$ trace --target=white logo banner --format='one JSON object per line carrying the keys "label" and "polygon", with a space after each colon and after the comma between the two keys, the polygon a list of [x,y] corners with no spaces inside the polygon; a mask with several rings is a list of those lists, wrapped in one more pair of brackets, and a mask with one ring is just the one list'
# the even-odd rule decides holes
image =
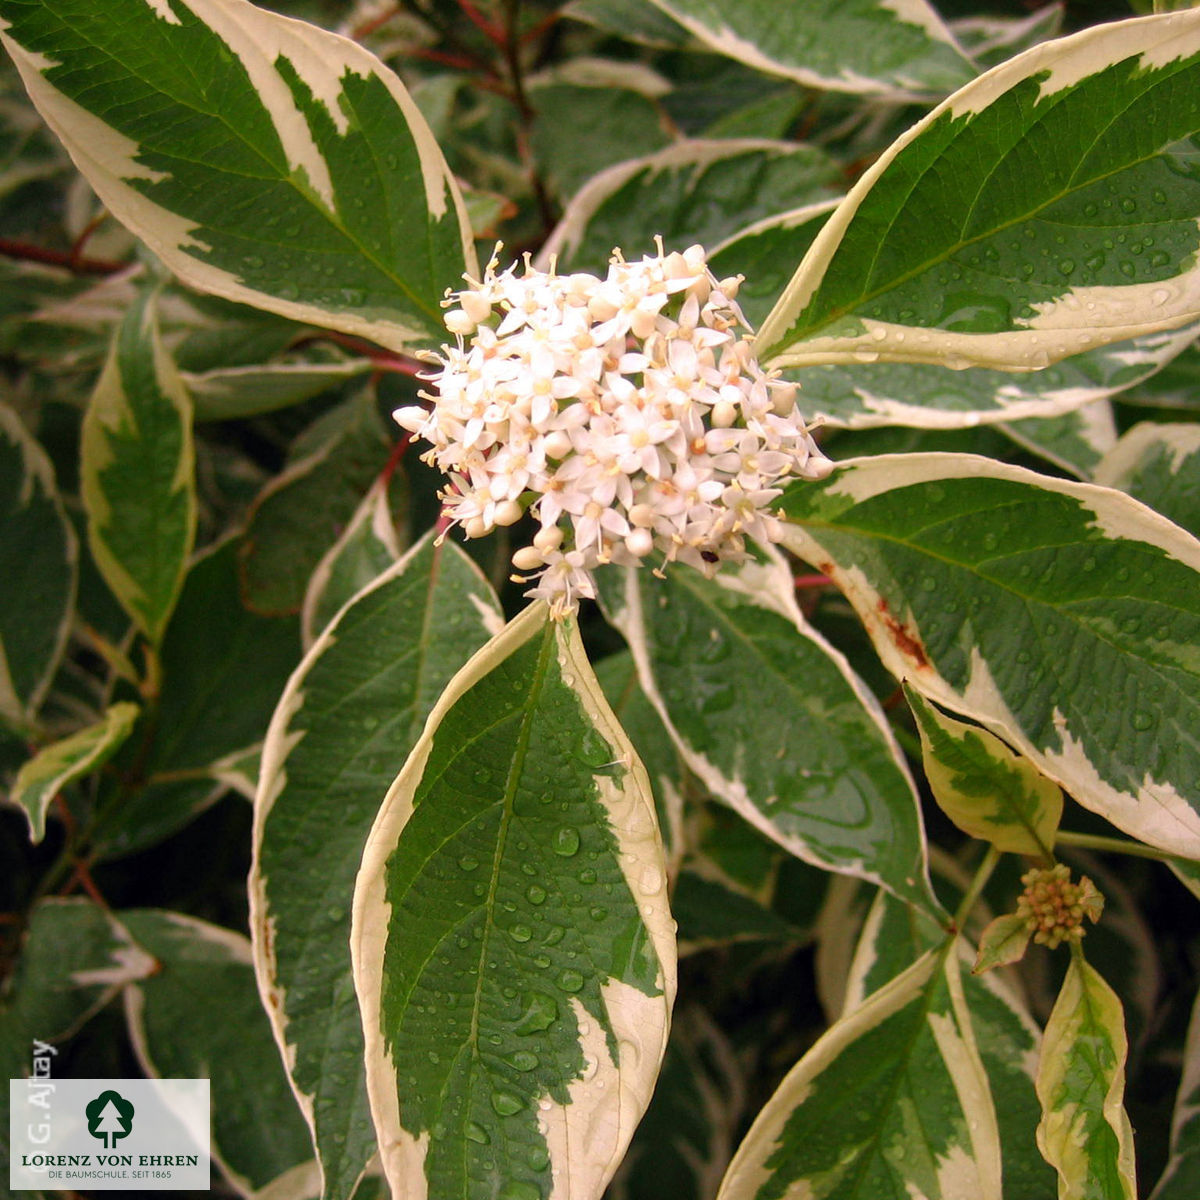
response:
{"label": "white logo banner", "polygon": [[35,1077],[9,1081],[10,1119],[10,1188],[14,1190],[207,1190],[209,1186],[209,1080],[199,1079],[74,1079]]}

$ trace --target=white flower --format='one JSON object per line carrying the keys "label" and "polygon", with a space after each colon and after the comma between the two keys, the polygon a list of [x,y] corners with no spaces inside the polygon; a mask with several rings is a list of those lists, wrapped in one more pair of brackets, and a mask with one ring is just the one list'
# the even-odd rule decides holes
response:
{"label": "white flower", "polygon": [[822,479],[833,468],[812,439],[796,404],[796,388],[759,368],[735,297],[740,279],[715,280],[700,246],[664,255],[660,241],[658,254],[631,264],[615,251],[604,280],[584,273],[562,275],[512,267],[498,274],[494,257],[482,280],[449,297],[446,324],[457,340],[439,355],[430,410],[407,406],[393,415],[404,428],[433,444],[422,458],[444,469],[451,481],[442,494],[446,512],[471,538],[515,522],[527,510],[541,526],[530,545],[513,554],[514,566],[538,579],[530,595],[545,598],[558,618],[574,610],[580,597],[594,597],[593,570],[606,562],[634,565],[648,559],[686,562],[711,575],[722,562],[746,558],[745,539],[776,540],[780,524],[768,511],[788,476]]}

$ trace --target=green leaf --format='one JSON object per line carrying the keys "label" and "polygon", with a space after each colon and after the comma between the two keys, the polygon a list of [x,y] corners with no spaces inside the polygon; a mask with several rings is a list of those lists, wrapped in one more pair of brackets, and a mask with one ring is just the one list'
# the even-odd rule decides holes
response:
{"label": "green leaf", "polygon": [[256,803],[253,866],[250,887],[257,970],[292,1080],[313,1129],[327,1197],[348,1196],[376,1149],[365,1092],[361,1022],[350,979],[349,903],[367,835],[384,795],[414,744],[439,693],[472,653],[503,623],[498,604],[476,567],[455,543],[438,545],[430,532],[403,559],[363,590],[322,634],[290,679],[276,709],[264,749]]}
{"label": "green leaf", "polygon": [[795,602],[790,571],[776,554],[763,563],[752,562],[709,581],[691,568],[675,567],[660,581],[649,572],[630,569],[599,581],[608,614],[630,643],[643,685],[689,766],[708,788],[768,836],[805,861],[877,882],[931,911],[939,911],[928,884],[920,816],[913,784],[877,703],[838,652],[805,623]]}
{"label": "green leaf", "polygon": [[156,294],[148,290],[141,292],[118,329],[108,361],[92,395],[83,423],[81,451],[82,494],[88,514],[88,539],[94,561],[123,608],[152,643],[159,644],[179,594],[195,534],[196,516],[191,400],[161,340],[158,327]]}
{"label": "green leaf", "polygon": [[371,487],[341,534],[319,562],[309,581],[301,614],[301,628],[306,647],[310,645],[346,601],[379,576],[402,556],[390,492],[396,477],[384,474]]}
{"label": "green leaf", "polygon": [[49,687],[65,647],[75,604],[78,553],[75,534],[64,512],[49,459],[12,409],[0,402],[0,577],[5,581],[0,590],[0,717],[19,728],[30,724]]}
{"label": "green leaf", "polygon": [[563,15],[595,26],[609,33],[643,44],[656,47],[681,48],[691,41],[689,33],[677,23],[655,8],[649,0],[570,0],[563,10]]}
{"label": "green leaf", "polygon": [[742,229],[750,221],[829,197],[838,180],[836,164],[820,150],[792,143],[752,139],[684,140],[652,155],[617,164],[598,174],[575,196],[538,258],[543,265],[555,254],[563,267],[602,273],[614,248],[619,246],[630,260],[653,251],[651,237],[660,233],[668,250],[681,250],[694,243],[712,246]]}
{"label": "green leaf", "polygon": [[[96,828],[96,840],[105,857],[128,853],[167,837],[214,801],[224,789],[209,772],[218,768],[219,761],[262,740],[280,691],[300,656],[296,621],[265,618],[248,611],[240,602],[237,587],[237,541],[228,540],[198,557],[190,568],[176,611],[161,648],[162,686],[152,738],[144,760],[122,752],[117,764],[146,778],[146,786],[126,793],[104,813]],[[147,729],[136,730],[125,752],[139,749]]]}
{"label": "green leaf", "polygon": [[[318,447],[296,459],[266,486],[253,505],[240,559],[243,596],[249,607],[265,615],[281,615],[300,611],[312,572],[354,515],[364,495],[385,464],[390,444],[377,411],[373,389],[367,389],[318,421],[319,430],[324,431],[326,421],[336,420],[331,433]],[[311,426],[304,436],[316,434]]]}
{"label": "green leaf", "polygon": [[980,936],[978,951],[973,970],[977,975],[1019,961],[1024,955],[1033,932],[1026,918],[1015,913],[1002,915],[989,922]]}
{"label": "green leaf", "polygon": [[1196,536],[1200,536],[1200,425],[1144,422],[1131,428],[1109,452],[1095,469],[1095,482],[1124,491],[1150,506]]}
{"label": "green leaf", "polygon": [[194,402],[196,422],[231,420],[266,413],[301,402],[369,371],[372,365],[366,358],[336,363],[285,363],[215,368],[204,372],[184,374],[184,380]]}
{"label": "green leaf", "polygon": [[1020,446],[1076,478],[1094,481],[1094,473],[1104,455],[1115,445],[1117,438],[1116,424],[1111,403],[1103,398],[1055,417],[1021,419],[1003,424],[1001,430]]}
{"label": "green leaf", "polygon": [[1173,1114],[1169,1159],[1163,1174],[1148,1200],[1190,1200],[1200,1192],[1200,1002],[1193,1006],[1183,1057],[1183,1071]]}
{"label": "green leaf", "polygon": [[271,1184],[283,1195],[312,1196],[315,1171],[308,1133],[286,1079],[256,987],[249,942],[239,934],[178,913],[149,909],[123,911],[119,916],[138,943],[156,958],[158,971],[126,987],[125,1005],[132,1043],[143,1068],[152,1078],[209,1078],[212,1121],[212,1156],[224,1175],[240,1194],[250,1199]]}
{"label": "green leaf", "polygon": [[[531,134],[531,148],[547,179],[557,194],[568,199],[590,178],[615,163],[656,152],[670,143],[662,112],[650,97],[614,81],[599,79],[588,87],[564,81],[547,81],[530,87],[530,99],[537,115]],[[580,137],[579,130],[587,130],[587,137]]]}
{"label": "green leaf", "polygon": [[385,1172],[395,1192],[449,1196],[491,1192],[511,1200],[535,1200],[559,1191],[582,1200],[598,1200],[647,1104],[663,1053],[675,979],[675,950],[665,892],[665,867],[646,773],[614,719],[587,663],[574,622],[548,623],[544,604],[532,605],[473,657],[451,682],[387,798],[368,841],[356,890],[351,952],[367,1041],[368,1086]]}
{"label": "green leaf", "polygon": [[181,278],[194,287],[304,321],[367,337],[391,347],[442,341],[441,294],[476,266],[469,227],[458,189],[426,124],[397,77],[368,52],[346,39],[235,0],[86,0],[82,3],[0,0],[0,35],[39,110],[112,214],[128,226]]}
{"label": "green leaf", "polygon": [[793,79],[807,87],[889,97],[897,100],[944,94],[970,79],[975,71],[935,12],[924,0],[887,3],[883,0],[857,0],[852,5],[839,0],[801,0],[783,7],[770,0],[743,0],[734,6],[715,0],[653,0],[657,6],[712,49],[761,70]]}
{"label": "green leaf", "polygon": [[769,365],[889,360],[1030,371],[1094,347],[1186,323],[1197,318],[1200,185],[1190,165],[1200,114],[1192,100],[1200,83],[1200,12],[1192,11],[1102,25],[1032,49],[965,86],[898,140],[865,174],[823,229],[759,335],[759,357]]}
{"label": "green leaf", "polygon": [[46,813],[54,797],[66,784],[95,770],[112,756],[129,736],[139,712],[137,704],[118,702],[108,709],[102,721],[42,749],[20,769],[13,785],[10,800],[25,810],[30,826],[31,840],[36,843],[44,837]]}
{"label": "green leaf", "polygon": [[916,454],[849,460],[821,484],[796,483],[779,500],[786,520],[784,543],[834,580],[854,606],[888,668],[929,699],[990,729],[1081,802],[1129,833],[1175,854],[1200,857],[1200,752],[1192,734],[1200,717],[1200,587],[1200,544],[1138,502],[1106,488],[1058,480],[974,456]]}
{"label": "green leaf", "polygon": [[944,715],[906,683],[905,696],[914,715],[921,741],[925,773],[936,801],[956,826],[971,836],[988,841],[1002,851],[1049,860],[1062,812],[1063,798],[1059,788],[992,734]]}
{"label": "green leaf", "polygon": [[1059,1173],[1059,1200],[1135,1200],[1134,1153],[1131,1127],[1123,1106],[1127,1046],[1120,1000],[1076,948],[1045,1032],[1036,1085],[1044,1110],[1037,1141],[1045,1157]]}
{"label": "green leaf", "polygon": [[[1041,1034],[1019,998],[999,977],[962,975],[963,994],[978,1053],[987,1076],[1003,1153],[1004,1193],[1009,1198],[1051,1197],[1055,1175],[1038,1151],[1035,1134],[1041,1111],[1034,1083]],[[901,972],[923,953],[946,945],[946,930],[887,894],[880,892],[866,918],[852,964],[847,987],[847,1014]],[[961,966],[970,966],[971,949],[961,937],[956,952]]]}
{"label": "green leaf", "polygon": [[1000,1144],[986,1077],[973,1036],[955,955],[929,952],[838,1021],[795,1066],[761,1112],[735,1156],[719,1192],[719,1200],[754,1200],[808,1194],[844,1200],[872,1200],[885,1195],[904,1195],[916,1200],[1000,1200]]}

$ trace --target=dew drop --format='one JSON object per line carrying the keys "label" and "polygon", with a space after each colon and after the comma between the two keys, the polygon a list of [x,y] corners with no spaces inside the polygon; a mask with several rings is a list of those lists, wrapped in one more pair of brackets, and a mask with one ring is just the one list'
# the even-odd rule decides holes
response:
{"label": "dew drop", "polygon": [[516,1070],[523,1072],[531,1071],[537,1068],[540,1060],[537,1055],[530,1051],[519,1050],[506,1057],[505,1061]]}
{"label": "dew drop", "polygon": [[518,1096],[513,1093],[504,1091],[494,1091],[490,1099],[492,1108],[500,1116],[511,1116],[525,1109],[525,1102]]}
{"label": "dew drop", "polygon": [[540,905],[544,903],[547,897],[546,889],[535,883],[530,885],[526,890],[525,894],[526,898],[531,904]]}
{"label": "dew drop", "polygon": [[1136,211],[1137,205],[1135,200],[1129,197],[1126,197],[1120,201],[1120,207],[1123,212],[1130,213]]}
{"label": "dew drop", "polygon": [[559,943],[564,938],[566,930],[564,926],[554,925],[549,928],[545,936],[542,940],[544,946],[551,947]]}
{"label": "dew drop", "polygon": [[1097,215],[1098,209],[1097,205],[1093,202],[1089,202],[1084,206],[1083,211],[1084,215],[1088,217],[1093,217]]}
{"label": "dew drop", "polygon": [[1162,250],[1154,252],[1149,261],[1152,268],[1161,268],[1167,266],[1170,261],[1170,257],[1168,253]]}
{"label": "dew drop", "polygon": [[663,885],[663,877],[661,871],[651,865],[647,865],[640,873],[638,883],[641,890],[646,894],[653,895],[660,891]]}
{"label": "dew drop", "polygon": [[485,784],[489,782],[491,778],[491,772],[486,768],[480,767],[475,769],[472,776],[474,781],[479,784]]}
{"label": "dew drop", "polygon": [[1167,197],[1164,191],[1161,189],[1155,188],[1152,193],[1152,198],[1155,203],[1160,204],[1166,203]]}
{"label": "dew drop", "polygon": [[591,868],[585,868],[579,872],[579,882],[586,886],[594,885],[597,881],[597,874],[595,870]]}
{"label": "dew drop", "polygon": [[1058,266],[1059,272],[1065,276],[1069,276],[1074,272],[1076,265],[1074,260],[1068,258],[1060,260]]}
{"label": "dew drop", "polygon": [[939,584],[935,576],[927,575],[922,578],[920,586],[925,592],[933,592],[937,590]]}
{"label": "dew drop", "polygon": [[589,911],[589,915],[593,921],[601,922],[608,918],[608,910],[601,906],[594,906]]}
{"label": "dew drop", "polygon": [[531,1146],[528,1151],[526,1160],[531,1168],[537,1171],[543,1171],[549,1164],[549,1155],[543,1146]]}
{"label": "dew drop", "polygon": [[482,1126],[475,1122],[468,1122],[465,1127],[465,1136],[471,1141],[481,1145],[485,1145],[490,1144],[490,1136]]}
{"label": "dew drop", "polygon": [[517,923],[510,928],[509,933],[513,940],[522,943],[529,941],[532,936],[532,931],[528,925]]}
{"label": "dew drop", "polygon": [[470,872],[476,870],[479,866],[479,860],[471,855],[464,855],[459,858],[458,863],[459,868],[465,872]]}
{"label": "dew drop", "polygon": [[1166,304],[1171,295],[1170,290],[1166,288],[1156,288],[1151,295],[1151,303],[1155,306],[1160,307]]}
{"label": "dew drop", "polygon": [[513,1029],[519,1035],[530,1035],[544,1031],[552,1025],[559,1015],[558,1005],[552,997],[540,992],[530,992],[523,994],[521,1002],[522,1013]]}
{"label": "dew drop", "polygon": [[1133,277],[1136,269],[1134,264],[1127,260],[1120,263],[1119,269],[1124,276],[1129,277]]}
{"label": "dew drop", "polygon": [[569,826],[563,826],[558,829],[554,835],[552,842],[552,848],[555,853],[563,857],[572,857],[579,851],[581,842],[579,831]]}
{"label": "dew drop", "polygon": [[1135,711],[1131,718],[1131,723],[1134,729],[1140,731],[1148,731],[1154,724],[1154,720],[1151,714],[1141,711]]}
{"label": "dew drop", "polygon": [[558,980],[560,987],[565,991],[571,993],[577,992],[581,990],[585,982],[584,977],[581,973],[572,969],[566,969],[559,975]]}

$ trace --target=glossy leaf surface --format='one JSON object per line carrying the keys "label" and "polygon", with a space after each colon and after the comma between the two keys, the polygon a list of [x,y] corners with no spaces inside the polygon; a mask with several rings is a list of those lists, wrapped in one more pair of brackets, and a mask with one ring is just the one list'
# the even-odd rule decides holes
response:
{"label": "glossy leaf surface", "polygon": [[838,583],[854,606],[888,668],[932,701],[989,727],[1084,804],[1136,836],[1179,855],[1200,854],[1200,764],[1192,734],[1200,704],[1200,663],[1194,651],[1200,636],[1200,543],[1138,503],[1109,489],[1056,480],[973,456],[925,454],[850,460],[822,484],[794,484],[780,501],[789,522],[784,543]]}
{"label": "glossy leaf surface", "polygon": [[442,696],[371,832],[356,889],[352,949],[367,1046],[368,1086],[386,1173],[395,1192],[478,1198],[495,1194],[499,1171],[513,1200],[562,1194],[599,1200],[647,1103],[665,1046],[676,969],[663,857],[646,773],[613,718],[586,661],[574,622],[549,623],[544,605],[532,605],[472,658]]}
{"label": "glossy leaf surface", "polygon": [[631,646],[643,686],[673,735],[690,768],[709,788],[764,833],[809,862],[871,879],[936,912],[926,879],[920,818],[912,782],[875,702],[840,654],[803,621],[793,599],[791,574],[777,556],[761,564],[753,562],[708,581],[690,567],[672,566],[661,581],[647,571],[629,570],[600,585],[608,612]]}
{"label": "glossy leaf surface", "polygon": [[268,734],[256,799],[255,858],[251,880],[252,924],[258,973],[286,1064],[313,1130],[328,1196],[348,1195],[376,1150],[364,1083],[362,1027],[350,977],[350,897],[368,833],[388,789],[415,742],[441,689],[503,621],[493,594],[465,553],[450,541],[437,548],[430,533],[398,563],[357,596],[315,643],[283,692]]}
{"label": "glossy leaf surface", "polygon": [[0,5],[0,38],[14,59],[33,100],[111,212],[143,239],[168,266],[192,286],[299,320],[362,335],[392,347],[441,341],[441,293],[476,264],[458,189],[426,124],[395,74],[351,41],[237,0],[45,0],[5,0]]}
{"label": "glossy leaf surface", "polygon": [[1200,187],[1189,165],[1200,118],[1193,100],[1200,76],[1200,14],[1190,11],[1108,24],[1035,47],[962,88],[888,148],[829,219],[760,333],[760,356],[775,365],[890,360],[1028,371],[1091,348],[1194,320],[1200,310],[1197,258]]}

